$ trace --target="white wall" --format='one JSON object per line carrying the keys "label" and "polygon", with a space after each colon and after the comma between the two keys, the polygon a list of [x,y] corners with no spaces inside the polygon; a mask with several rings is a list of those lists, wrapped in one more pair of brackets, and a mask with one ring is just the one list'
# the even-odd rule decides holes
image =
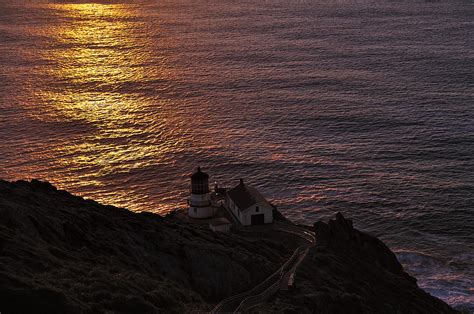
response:
{"label": "white wall", "polygon": [[188,216],[194,218],[208,218],[214,216],[214,210],[210,202],[210,194],[191,194],[188,200],[189,207],[188,210]]}
{"label": "white wall", "polygon": [[211,206],[205,207],[194,207],[190,206],[188,210],[188,213],[189,217],[194,218],[208,218],[213,216],[214,214],[214,210]]}
{"label": "white wall", "polygon": [[[255,204],[241,212],[243,213],[241,220],[241,221],[243,225],[251,225],[251,215],[258,214],[264,214],[264,222],[265,224],[270,223],[272,223],[273,219],[273,208],[268,204],[264,202],[262,202]],[[257,213],[256,209],[257,205],[259,207],[259,211]]]}
{"label": "white wall", "polygon": [[[262,202],[256,204],[240,212],[237,207],[232,200],[228,197],[226,202],[228,210],[229,208],[243,225],[251,225],[251,215],[256,214],[264,214],[264,222],[265,224],[273,222],[273,209],[268,203]],[[256,211],[256,206],[260,207],[257,213]]]}
{"label": "white wall", "polygon": [[191,194],[189,198],[189,205],[192,206],[209,206],[210,204],[210,195],[208,194]]}

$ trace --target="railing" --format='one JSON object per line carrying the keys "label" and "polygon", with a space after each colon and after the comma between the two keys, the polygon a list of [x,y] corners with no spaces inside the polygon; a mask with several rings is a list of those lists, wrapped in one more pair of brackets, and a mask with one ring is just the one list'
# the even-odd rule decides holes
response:
{"label": "railing", "polygon": [[[274,294],[279,290],[281,285],[281,281],[285,278],[288,273],[294,272],[297,266],[302,260],[304,256],[309,248],[309,246],[302,246],[298,247],[290,258],[282,267],[282,271],[277,281],[271,286],[259,294],[250,296],[242,300],[235,312],[241,312],[257,305],[266,301]],[[296,264],[288,270],[284,272],[284,269],[291,265],[296,258]],[[300,251],[304,248],[306,249],[302,252]]]}
{"label": "railing", "polygon": [[240,226],[241,224],[240,220],[238,218],[233,211],[224,204],[222,206],[228,213],[232,218],[234,221],[234,223]]}
{"label": "railing", "polygon": [[272,286],[265,290],[261,293],[257,295],[248,297],[241,302],[238,307],[238,308],[234,311],[238,313],[244,311],[245,309],[249,309],[262,303],[269,299],[269,298],[279,290],[280,286],[280,282],[278,281],[272,285]]}
{"label": "railing", "polygon": [[[288,261],[283,265],[278,270],[268,277],[262,282],[250,290],[244,292],[228,298],[218,303],[210,313],[216,313],[222,311],[224,307],[228,304],[253,293],[261,289],[266,285],[276,278],[280,278],[282,272]],[[290,259],[294,257],[293,256],[296,252],[295,250],[295,252]],[[233,312],[235,311],[230,311]]]}
{"label": "railing", "polygon": [[[239,312],[248,309],[266,301],[279,290],[282,281],[287,275],[295,272],[297,267],[302,261],[311,247],[316,241],[314,234],[309,231],[286,226],[284,227],[278,227],[274,229],[280,231],[296,235],[310,242],[310,245],[303,245],[297,248],[286,262],[275,272],[262,282],[250,290],[228,298],[218,303],[210,313],[215,313],[224,311],[231,312]],[[233,307],[238,304],[237,308],[233,311]],[[289,269],[286,268],[291,265],[293,266]],[[264,287],[271,283],[270,287]],[[264,291],[259,292],[262,288]],[[237,303],[240,299],[242,300],[238,303]]]}
{"label": "railing", "polygon": [[209,200],[198,200],[192,199],[194,200],[188,200],[188,204],[189,206],[198,207],[207,207],[211,206],[211,201]]}

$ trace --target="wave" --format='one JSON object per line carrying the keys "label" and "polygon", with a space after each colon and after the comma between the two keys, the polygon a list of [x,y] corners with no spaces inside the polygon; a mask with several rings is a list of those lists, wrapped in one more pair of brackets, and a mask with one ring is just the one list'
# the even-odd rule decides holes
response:
{"label": "wave", "polygon": [[443,300],[458,310],[466,310],[471,313],[474,313],[474,274],[469,271],[469,267],[464,267],[460,268],[459,265],[469,266],[473,259],[473,255],[468,253],[459,255],[451,258],[440,258],[426,253],[411,251],[401,250],[395,252],[398,259],[402,264],[407,272],[418,279],[418,285],[430,294]]}

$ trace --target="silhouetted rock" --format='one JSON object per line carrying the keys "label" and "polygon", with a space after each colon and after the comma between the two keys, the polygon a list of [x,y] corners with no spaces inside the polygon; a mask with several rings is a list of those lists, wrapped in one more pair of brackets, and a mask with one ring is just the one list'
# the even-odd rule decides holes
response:
{"label": "silhouetted rock", "polygon": [[164,311],[175,312],[210,309],[212,304],[224,298],[251,288],[278,268],[290,254],[295,244],[281,245],[280,240],[258,239],[231,234],[215,234],[204,225],[187,223],[172,217],[165,218],[151,213],[134,213],[124,209],[104,205],[58,190],[49,183],[34,180],[30,182],[20,181],[13,183],[0,180],[0,313],[31,313],[118,312],[143,313]]}
{"label": "silhouetted rock", "polygon": [[382,313],[386,314],[409,313],[457,313],[443,302],[425,292],[417,286],[416,279],[405,273],[402,266],[398,261],[395,255],[386,245],[376,238],[353,228],[352,221],[344,218],[342,214],[336,213],[336,220],[331,220],[327,223],[319,221],[313,225],[317,241],[317,245],[312,248],[296,273],[297,291],[281,292],[268,303],[255,309],[254,311],[294,313]]}
{"label": "silhouetted rock", "polygon": [[357,256],[361,259],[380,266],[393,273],[403,276],[407,279],[416,282],[416,279],[405,273],[402,266],[398,261],[394,253],[381,241],[376,238],[361,232],[353,228],[351,219],[345,219],[341,213],[336,213],[336,220],[330,220],[328,224],[321,221],[314,224],[314,229],[318,242],[318,246],[324,246],[329,247],[342,253]]}
{"label": "silhouetted rock", "polygon": [[[102,205],[57,189],[50,184],[34,180],[30,182],[20,181],[13,183],[0,180],[0,313],[88,313],[105,312],[142,313],[203,311],[211,309],[212,305],[227,297],[249,289],[279,268],[302,240],[279,232],[214,234],[206,225],[185,222],[172,215],[164,217],[149,213],[133,213],[125,209]],[[257,309],[267,312],[363,313],[453,313],[447,305],[418,288],[415,279],[406,274],[393,253],[379,240],[354,229],[351,221],[338,214],[330,223],[318,222],[313,226],[319,243],[311,250],[296,273],[299,292],[281,292],[269,303]],[[287,220],[281,215],[280,224]]]}

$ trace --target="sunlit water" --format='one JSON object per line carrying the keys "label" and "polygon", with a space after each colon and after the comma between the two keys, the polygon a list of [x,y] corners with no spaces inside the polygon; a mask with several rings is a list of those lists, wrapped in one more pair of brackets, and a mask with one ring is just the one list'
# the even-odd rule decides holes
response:
{"label": "sunlit water", "polygon": [[469,2],[422,3],[408,2],[363,2],[251,1],[168,1],[167,2],[46,4],[0,1],[0,179],[40,178],[73,192],[109,204],[162,213],[185,204],[189,173],[199,164],[221,185],[234,185],[241,176],[257,187],[292,220],[309,224],[340,211],[353,218],[357,227],[384,239],[424,289],[453,305],[474,308],[474,51],[474,5]]}

